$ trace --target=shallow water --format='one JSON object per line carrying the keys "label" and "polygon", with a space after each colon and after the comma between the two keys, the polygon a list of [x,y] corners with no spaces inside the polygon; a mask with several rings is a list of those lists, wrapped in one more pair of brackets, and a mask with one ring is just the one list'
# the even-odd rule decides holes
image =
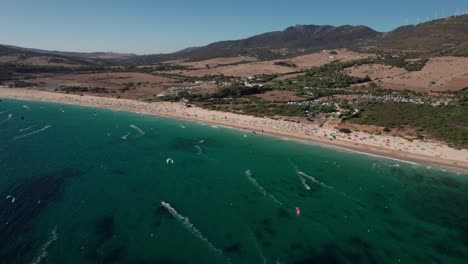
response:
{"label": "shallow water", "polygon": [[[115,111],[72,106],[61,106],[57,104],[3,100],[0,105],[0,263],[466,263],[468,256],[468,176],[412,164],[314,145],[308,145],[249,133],[245,139],[244,132],[188,122]],[[296,215],[295,207],[300,207],[301,215]]]}

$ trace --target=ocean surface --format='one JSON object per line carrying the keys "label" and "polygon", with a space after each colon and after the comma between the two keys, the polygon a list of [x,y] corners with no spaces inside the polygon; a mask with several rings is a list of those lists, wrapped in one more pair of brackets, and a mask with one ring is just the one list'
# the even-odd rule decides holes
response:
{"label": "ocean surface", "polygon": [[1,100],[0,105],[0,263],[355,263],[468,263],[468,175],[414,164],[360,154],[334,148],[296,142],[232,129],[118,111],[36,102]]}

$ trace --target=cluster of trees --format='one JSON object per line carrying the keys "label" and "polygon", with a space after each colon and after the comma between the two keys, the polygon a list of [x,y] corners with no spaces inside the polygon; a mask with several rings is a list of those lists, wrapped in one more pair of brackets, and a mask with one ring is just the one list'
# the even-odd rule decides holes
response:
{"label": "cluster of trees", "polygon": [[91,87],[73,86],[67,86],[63,87],[57,88],[54,90],[59,91],[60,91],[68,93],[72,92],[73,93],[85,92],[96,93],[109,93],[109,91],[107,88],[97,87]]}
{"label": "cluster of trees", "polygon": [[285,61],[276,61],[278,62],[274,62],[274,65],[282,66],[285,67],[295,68],[299,67],[295,64],[291,62]]}
{"label": "cluster of trees", "polygon": [[238,98],[244,96],[258,94],[265,92],[272,89],[257,86],[249,87],[248,87],[241,85],[235,85],[231,86],[221,87],[217,89],[216,93],[212,94],[211,97],[216,98],[224,98],[229,97]]}
{"label": "cluster of trees", "polygon": [[350,119],[351,122],[386,127],[390,129],[408,126],[418,129],[437,139],[450,143],[453,147],[459,147],[468,148],[468,130],[466,126],[468,123],[468,107],[461,105],[457,105],[437,106],[400,103],[381,103],[379,104],[368,104],[361,106],[361,115],[357,117]]}
{"label": "cluster of trees", "polygon": [[290,90],[297,92],[299,95],[306,96],[311,99],[314,99],[326,96],[345,93],[344,89],[352,85],[371,81],[371,77],[367,76],[363,78],[350,76],[351,75],[346,74],[344,70],[347,64],[339,63],[331,63],[319,67],[315,67],[307,71],[304,75],[276,82],[273,84],[273,88],[277,89]]}

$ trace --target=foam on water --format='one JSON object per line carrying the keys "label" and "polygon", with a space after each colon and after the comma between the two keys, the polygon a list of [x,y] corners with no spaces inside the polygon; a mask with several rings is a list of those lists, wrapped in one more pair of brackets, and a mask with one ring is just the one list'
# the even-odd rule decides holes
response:
{"label": "foam on water", "polygon": [[46,130],[51,127],[53,126],[51,125],[46,125],[46,126],[38,130],[28,133],[18,136],[14,137],[13,140],[15,140],[27,137]]}
{"label": "foam on water", "polygon": [[189,218],[186,217],[178,213],[170,204],[163,201],[161,201],[161,206],[162,206],[167,209],[170,214],[175,218],[188,230],[196,237],[207,245],[209,249],[210,249],[218,254],[222,255],[222,251],[217,248],[205,237],[203,235],[194,225],[190,223]]}
{"label": "foam on water", "polygon": [[268,197],[274,201],[276,203],[282,206],[283,206],[283,204],[271,194],[266,191],[256,180],[256,179],[252,177],[252,174],[250,170],[246,170],[245,173],[250,183],[256,187],[258,191],[264,195],[264,196]]}
{"label": "foam on water", "polygon": [[46,242],[41,248],[40,253],[31,263],[34,264],[39,264],[43,259],[47,257],[48,253],[47,250],[50,245],[59,238],[58,237],[56,230],[56,226],[51,233],[50,237],[49,238]]}

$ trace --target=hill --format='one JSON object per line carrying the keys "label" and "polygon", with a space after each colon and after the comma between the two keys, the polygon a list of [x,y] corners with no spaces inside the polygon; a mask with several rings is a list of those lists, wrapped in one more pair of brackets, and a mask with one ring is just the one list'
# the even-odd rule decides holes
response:
{"label": "hill", "polygon": [[8,48],[12,51],[19,50],[26,52],[40,53],[43,54],[54,55],[74,57],[81,58],[93,58],[112,59],[129,58],[137,55],[133,54],[122,53],[106,52],[77,52],[57,51],[47,50],[31,48],[27,48],[15,46],[7,45],[0,45],[0,48]]}
{"label": "hill", "polygon": [[96,59],[65,55],[58,53],[54,54],[53,52],[48,53],[44,52],[40,52],[36,50],[12,46],[4,45],[0,45],[0,63],[21,64],[27,65],[48,66],[85,66],[97,64],[98,62]]}
{"label": "hill", "polygon": [[153,64],[173,60],[199,61],[223,57],[235,57],[242,56],[253,57],[262,60],[282,59],[300,55],[308,54],[323,50],[345,48],[358,51],[377,52],[399,51],[404,52],[421,52],[427,55],[445,55],[468,56],[468,15],[430,21],[425,23],[400,27],[392,31],[384,33],[376,31],[366,26],[353,26],[347,25],[338,27],[326,25],[299,25],[287,28],[281,31],[270,32],[243,39],[216,42],[202,47],[190,47],[174,53],[165,54],[140,55],[99,52],[91,53],[51,51],[23,48],[11,46],[0,45],[0,56],[7,56],[21,54],[25,56],[60,56],[57,61],[69,59],[71,64],[91,63],[90,59],[102,59],[114,64]]}
{"label": "hill", "polygon": [[455,55],[464,56],[468,55],[468,15],[461,16],[453,17],[435,20],[420,24],[400,27],[390,32],[384,34],[377,42],[377,47],[382,49],[405,50],[435,53],[440,53],[448,55]]}

